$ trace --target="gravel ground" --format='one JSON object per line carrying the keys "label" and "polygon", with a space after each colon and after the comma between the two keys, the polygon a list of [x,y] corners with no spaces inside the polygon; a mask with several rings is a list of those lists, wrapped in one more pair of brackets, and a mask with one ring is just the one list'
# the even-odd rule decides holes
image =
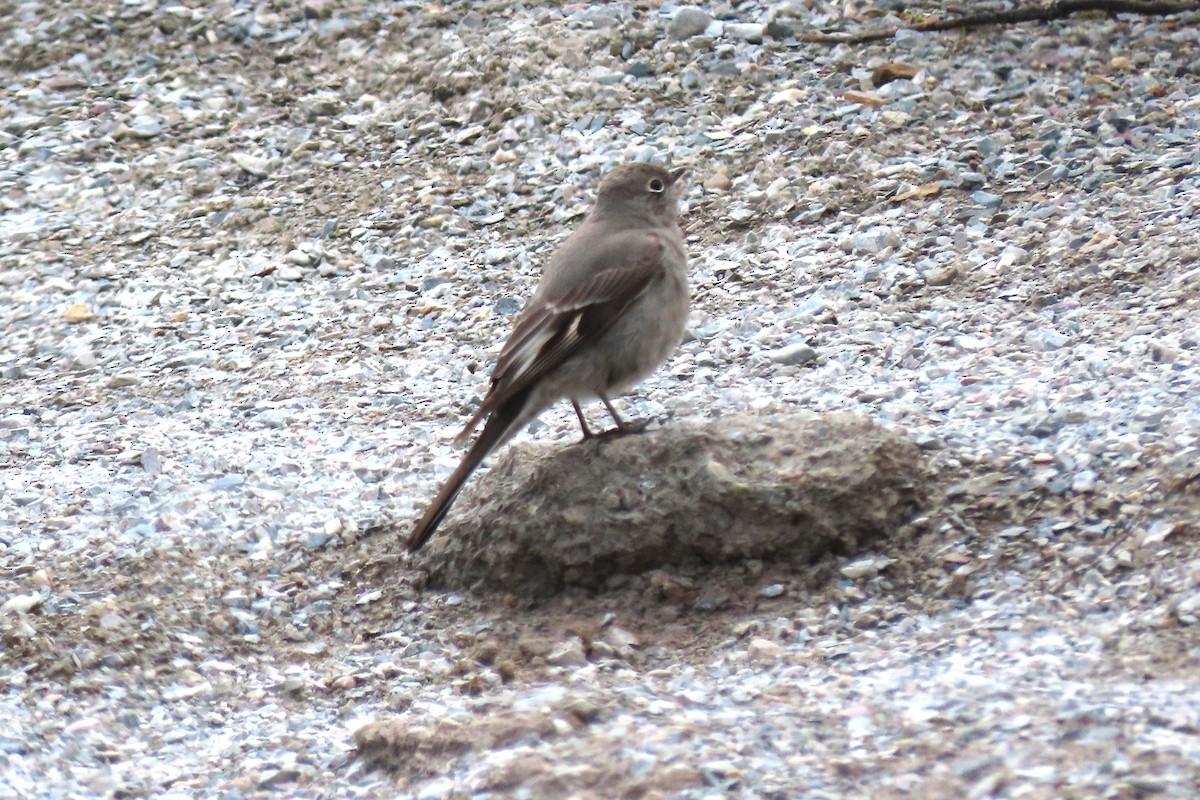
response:
{"label": "gravel ground", "polygon": [[[0,798],[369,797],[1192,798],[1200,778],[1200,179],[1200,18],[1093,17],[963,34],[907,35],[870,47],[799,44],[796,35],[838,23],[835,9],[804,0],[679,8],[670,5],[354,2],[0,2],[0,675]],[[483,391],[496,347],[550,252],[586,209],[598,179],[614,163],[652,155],[692,170],[685,217],[695,298],[688,342],[624,407],[672,423],[733,412],[852,411],[914,438],[937,476],[936,503],[877,549],[792,570],[754,561],[710,573],[663,569],[596,593],[569,592],[545,602],[429,592],[397,541],[459,456],[450,440]],[[573,415],[557,408],[524,436],[541,444],[574,440]]]}

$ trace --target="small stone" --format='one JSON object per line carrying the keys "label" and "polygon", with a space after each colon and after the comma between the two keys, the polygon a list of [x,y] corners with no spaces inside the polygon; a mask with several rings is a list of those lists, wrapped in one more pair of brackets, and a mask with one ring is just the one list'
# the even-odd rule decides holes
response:
{"label": "small stone", "polygon": [[142,451],[139,461],[141,465],[146,472],[151,475],[159,475],[162,471],[162,466],[160,456],[156,448],[149,447]]}
{"label": "small stone", "polygon": [[729,23],[724,26],[724,31],[729,37],[739,39],[751,43],[761,43],[763,39],[764,25],[757,23]]}
{"label": "small stone", "polygon": [[269,409],[261,412],[254,417],[252,420],[265,427],[272,428],[282,428],[287,426],[290,422],[291,416],[287,410],[283,409]]}
{"label": "small stone", "polygon": [[768,98],[767,102],[771,105],[785,104],[788,105],[797,105],[804,99],[805,93],[796,88],[791,88],[776,92]]}
{"label": "small stone", "polygon": [[300,772],[295,769],[278,769],[267,772],[257,781],[257,788],[264,790],[275,788],[286,783],[293,783],[299,780],[301,776]]}
{"label": "small stone", "polygon": [[899,79],[911,79],[919,73],[919,68],[913,65],[901,62],[894,62],[881,65],[872,72],[872,83],[877,87]]}
{"label": "small stone", "polygon": [[1075,474],[1072,483],[1072,490],[1081,493],[1089,493],[1094,491],[1096,487],[1097,475],[1093,470],[1088,469],[1084,469]]}
{"label": "small stone", "polygon": [[[864,252],[870,254],[877,254],[888,248],[897,246],[900,242],[899,237],[893,229],[883,226],[873,226],[869,229],[854,234],[849,237],[847,242],[849,251]],[[846,245],[842,245],[843,249],[847,249]]]}
{"label": "small stone", "polygon": [[235,153],[231,156],[234,163],[246,172],[256,177],[266,177],[276,171],[283,162],[278,157],[269,159],[245,153]]}
{"label": "small stone", "polygon": [[668,27],[668,33],[671,38],[679,40],[684,40],[703,33],[711,22],[711,18],[708,13],[698,7],[686,6],[679,9],[675,14]]}
{"label": "small stone", "polygon": [[751,663],[770,663],[776,661],[784,655],[785,651],[783,647],[777,643],[768,639],[757,637],[750,641],[747,650],[747,656]]}
{"label": "small stone", "polygon": [[855,580],[866,577],[872,577],[878,573],[878,567],[873,557],[866,557],[868,558],[857,559],[848,563],[842,567],[840,571],[842,575],[852,580]]}
{"label": "small stone", "polygon": [[1059,349],[1066,345],[1070,340],[1067,336],[1053,329],[1047,328],[1039,328],[1026,333],[1024,338],[1026,342],[1041,351],[1047,352]]}
{"label": "small stone", "polygon": [[978,352],[982,350],[987,346],[985,342],[979,338],[968,334],[961,334],[953,337],[953,343],[955,347],[966,352]]}
{"label": "small stone", "polygon": [[622,658],[629,658],[633,653],[634,649],[640,645],[640,640],[636,635],[618,626],[614,625],[606,629],[602,640],[612,647],[615,655]]}
{"label": "small stone", "polygon": [[980,205],[990,208],[997,208],[1002,204],[1003,196],[981,190],[977,190],[971,194],[972,200]]}
{"label": "small stone", "polygon": [[241,473],[230,473],[214,480],[209,486],[214,491],[230,489],[242,485],[245,481],[245,475]]}
{"label": "small stone", "polygon": [[703,181],[703,185],[706,190],[721,193],[728,192],[732,185],[732,181],[724,168],[720,168]]}
{"label": "small stone", "polygon": [[878,107],[888,103],[887,98],[873,92],[854,90],[849,90],[844,93],[843,98],[847,102],[874,107]]}
{"label": "small stone", "polygon": [[577,636],[572,638],[553,647],[546,657],[547,663],[558,666],[584,666],[587,662],[587,657],[581,640]]}
{"label": "small stone", "polygon": [[958,276],[958,269],[952,266],[946,266],[944,267],[935,267],[925,272],[925,279],[928,284],[932,286],[944,286],[952,284]]}
{"label": "small stone", "polygon": [[369,268],[373,270],[386,271],[392,271],[395,267],[395,262],[388,254],[377,252],[367,253],[363,258],[363,263]]}
{"label": "small stone", "polygon": [[136,117],[129,127],[129,131],[136,137],[145,139],[152,138],[160,134],[164,127],[164,122],[161,118],[155,117]]}
{"label": "small stone", "polygon": [[89,306],[85,304],[77,303],[70,306],[64,313],[64,317],[67,322],[74,323],[84,322],[93,319],[94,314]]}
{"label": "small stone", "polygon": [[11,597],[0,606],[0,612],[5,612],[14,611],[21,614],[27,613],[42,603],[43,597],[38,594],[29,594],[27,595],[15,595]]}
{"label": "small stone", "polygon": [[761,597],[770,598],[774,598],[784,595],[785,587],[779,583],[771,583],[761,589],[759,593]]}
{"label": "small stone", "polygon": [[98,717],[88,716],[73,721],[64,728],[64,732],[70,734],[77,734],[84,733],[102,728],[104,724]]}
{"label": "small stone", "polygon": [[771,352],[768,358],[777,363],[793,366],[803,365],[814,361],[817,357],[817,352],[810,346],[802,342],[792,344]]}
{"label": "small stone", "polygon": [[598,719],[604,708],[590,697],[573,697],[563,704],[563,710],[585,724],[590,723]]}
{"label": "small stone", "polygon": [[715,612],[723,609],[729,600],[724,594],[718,593],[710,593],[702,595],[695,600],[693,604],[693,610],[700,612]]}

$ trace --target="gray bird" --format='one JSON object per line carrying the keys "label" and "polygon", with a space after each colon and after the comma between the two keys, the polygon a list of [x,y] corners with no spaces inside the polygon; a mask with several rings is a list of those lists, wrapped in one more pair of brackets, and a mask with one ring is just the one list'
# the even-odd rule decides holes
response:
{"label": "gray bird", "polygon": [[601,182],[596,202],[582,225],[564,242],[551,259],[534,294],[521,313],[498,358],[487,393],[479,409],[456,439],[461,445],[486,417],[482,430],[413,530],[406,546],[411,553],[422,547],[437,529],[464,484],[486,456],[558,400],[570,399],[587,440],[592,437],[579,405],[581,400],[600,398],[616,422],[616,431],[627,432],[638,429],[623,422],[609,398],[637,384],[664,362],[682,339],[689,303],[684,239],[678,224],[679,181],[684,172],[646,163],[630,163],[618,166]]}

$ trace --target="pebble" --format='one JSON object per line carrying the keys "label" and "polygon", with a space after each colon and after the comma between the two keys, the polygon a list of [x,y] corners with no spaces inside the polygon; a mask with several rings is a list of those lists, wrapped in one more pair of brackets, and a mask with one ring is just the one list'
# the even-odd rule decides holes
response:
{"label": "pebble", "polygon": [[1064,334],[1050,328],[1036,328],[1028,332],[1025,336],[1025,341],[1039,350],[1048,352],[1061,349],[1069,343],[1069,338]]}
{"label": "pebble", "polygon": [[678,40],[685,40],[705,32],[712,20],[708,13],[700,8],[692,6],[682,6],[674,14],[668,27],[668,35],[672,38]]}
{"label": "pebble", "polygon": [[277,170],[283,162],[277,158],[266,158],[246,153],[234,153],[231,157],[236,165],[255,177],[267,177]]}
{"label": "pebble", "polygon": [[958,269],[952,266],[938,267],[928,270],[925,274],[925,278],[927,283],[932,286],[946,286],[952,284],[958,276]]}
{"label": "pebble", "polygon": [[794,366],[807,364],[816,360],[817,352],[805,343],[795,343],[771,352],[769,356],[771,360],[777,363]]}
{"label": "pebble", "polygon": [[93,311],[88,305],[80,303],[75,303],[68,307],[63,316],[66,321],[72,323],[78,323],[92,320],[95,316]]}
{"label": "pebble", "polygon": [[0,607],[0,612],[14,612],[23,614],[28,613],[41,604],[44,598],[38,594],[29,594],[27,595],[15,595],[7,599]]}
{"label": "pebble", "polygon": [[546,657],[547,663],[559,666],[581,666],[587,663],[587,658],[582,641],[577,638],[572,638],[556,645]]}
{"label": "pebble", "polygon": [[849,251],[862,252],[870,254],[877,254],[888,248],[892,248],[900,245],[900,238],[893,229],[887,226],[873,226],[867,230],[853,235],[846,239],[843,248]]}
{"label": "pebble", "polygon": [[309,266],[313,264],[313,259],[311,255],[303,250],[293,249],[284,256],[285,262],[299,266]]}
{"label": "pebble", "polygon": [[143,117],[136,117],[132,122],[129,129],[132,134],[136,137],[146,139],[150,139],[156,137],[161,134],[165,126],[164,119],[157,117]]}
{"label": "pebble", "polygon": [[785,651],[783,647],[777,643],[767,639],[757,637],[750,640],[747,650],[747,655],[750,662],[757,664],[771,663],[777,661],[784,655]]}
{"label": "pebble", "polygon": [[972,200],[980,205],[991,208],[997,208],[1003,203],[1003,196],[981,190],[977,190],[971,194]]}
{"label": "pebble", "polygon": [[873,556],[853,560],[844,565],[840,570],[842,575],[852,580],[856,580],[877,575],[881,567],[879,561]]}
{"label": "pebble", "polygon": [[1072,490],[1076,492],[1091,492],[1095,490],[1097,481],[1097,474],[1091,470],[1082,470],[1074,475],[1072,482]]}
{"label": "pebble", "polygon": [[757,44],[762,42],[764,31],[764,25],[756,23],[726,23],[723,28],[724,34],[730,37]]}

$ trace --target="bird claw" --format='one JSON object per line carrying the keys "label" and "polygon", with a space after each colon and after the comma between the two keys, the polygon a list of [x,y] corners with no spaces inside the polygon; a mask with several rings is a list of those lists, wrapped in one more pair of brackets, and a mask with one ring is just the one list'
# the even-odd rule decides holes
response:
{"label": "bird claw", "polygon": [[651,420],[636,420],[629,422],[623,422],[619,425],[599,433],[593,434],[589,437],[584,437],[581,443],[589,439],[605,440],[619,438],[625,436],[643,433],[649,426]]}

